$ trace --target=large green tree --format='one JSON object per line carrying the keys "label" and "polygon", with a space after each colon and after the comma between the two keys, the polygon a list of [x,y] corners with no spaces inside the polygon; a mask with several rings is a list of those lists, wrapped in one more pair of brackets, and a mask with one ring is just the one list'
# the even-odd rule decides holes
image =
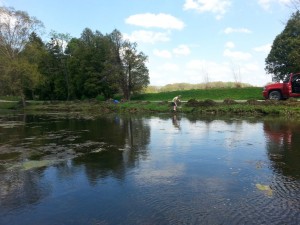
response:
{"label": "large green tree", "polygon": [[101,94],[101,84],[103,77],[102,73],[103,69],[103,63],[105,59],[106,52],[105,47],[103,40],[103,36],[99,31],[94,32],[90,29],[86,28],[82,33],[80,38],[73,38],[70,42],[67,48],[67,53],[71,55],[70,62],[70,68],[72,83],[75,89],[74,90],[77,98],[81,98],[85,97],[89,98],[93,98],[100,94]]}
{"label": "large green tree", "polygon": [[138,52],[137,48],[137,44],[125,41],[122,48],[121,53],[121,57],[122,61],[123,71],[121,79],[121,86],[125,99],[130,100],[132,94],[137,93],[146,88],[149,83],[149,72],[147,66],[146,68],[147,56],[142,52]]}
{"label": "large green tree", "polygon": [[35,62],[31,62],[26,58],[21,56],[21,53],[30,41],[30,35],[44,26],[42,23],[34,17],[30,17],[26,12],[15,10],[14,8],[0,7],[0,60],[1,58],[0,67],[0,79],[1,87],[5,88],[2,92],[9,94],[17,95],[22,97],[23,106],[25,103],[25,89],[33,89],[38,79],[39,73]]}
{"label": "large green tree", "polygon": [[69,42],[71,38],[69,34],[58,33],[52,30],[50,34],[51,40],[46,44],[48,53],[44,60],[43,69],[42,67],[43,72],[43,76],[45,80],[43,87],[40,88],[44,99],[48,99],[52,100],[56,99],[63,100],[69,100],[71,95],[72,88],[70,82],[68,64],[69,59],[69,55],[65,53],[66,47]]}
{"label": "large green tree", "polygon": [[118,92],[119,88],[117,81],[118,81],[118,75],[121,67],[118,59],[120,54],[116,50],[117,47],[112,39],[111,35],[102,35],[99,31],[93,32],[87,27],[82,33],[80,38],[73,38],[68,45],[67,52],[71,56],[69,61],[71,78],[77,98],[81,98],[85,97],[92,98],[102,94],[105,98],[109,98]]}
{"label": "large green tree", "polygon": [[24,87],[24,92],[26,96],[26,98],[30,98],[33,99],[38,97],[39,93],[40,92],[36,90],[44,83],[44,78],[41,73],[42,72],[41,67],[43,67],[44,60],[43,60],[48,53],[45,45],[42,40],[37,34],[33,32],[29,37],[29,41],[25,46],[22,52],[20,53],[19,58],[23,60],[25,62],[27,62],[27,67],[31,67],[29,83],[25,86]]}
{"label": "large green tree", "polygon": [[25,106],[25,98],[37,98],[47,100],[63,100],[89,98],[94,98],[101,95],[107,98],[111,98],[117,93],[123,93],[124,98],[130,100],[131,95],[144,89],[149,83],[149,79],[148,70],[146,66],[147,57],[144,53],[137,50],[137,44],[123,39],[121,32],[115,29],[112,33],[104,35],[98,31],[94,32],[88,28],[84,29],[80,38],[72,38],[67,34],[57,33],[53,31],[50,33],[51,41],[45,42],[36,34],[43,25],[40,21],[24,12],[10,8],[0,7],[0,94],[9,94],[21,96]]}
{"label": "large green tree", "polygon": [[298,11],[293,13],[291,17],[288,21],[283,31],[276,37],[274,41],[270,52],[266,59],[266,65],[265,69],[267,73],[273,74],[274,80],[278,80],[282,79],[286,74],[296,72],[300,72],[300,39],[300,12]]}

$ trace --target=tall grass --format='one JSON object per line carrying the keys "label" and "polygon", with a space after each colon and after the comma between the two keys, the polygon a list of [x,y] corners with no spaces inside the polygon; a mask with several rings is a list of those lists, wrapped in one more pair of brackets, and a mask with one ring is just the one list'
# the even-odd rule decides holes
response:
{"label": "tall grass", "polygon": [[185,83],[180,83],[168,84],[164,86],[149,86],[145,89],[145,93],[152,93],[167,92],[179,90],[187,90],[198,89],[217,88],[227,88],[246,87],[252,87],[252,85],[246,83],[234,82],[224,82],[218,81],[216,82],[212,82],[195,84]]}
{"label": "tall grass", "polygon": [[222,88],[200,89],[176,91],[167,92],[153,93],[148,93],[136,95],[132,97],[132,100],[153,101],[168,101],[172,100],[175,96],[180,95],[182,96],[182,100],[188,100],[192,99],[201,100],[211,99],[212,100],[222,100],[226,99],[241,100],[247,100],[254,99],[259,100],[263,99],[262,92],[262,87],[246,87],[244,88]]}
{"label": "tall grass", "polygon": [[0,96],[1,101],[2,100],[11,101],[19,101],[22,99],[20,97],[16,96]]}

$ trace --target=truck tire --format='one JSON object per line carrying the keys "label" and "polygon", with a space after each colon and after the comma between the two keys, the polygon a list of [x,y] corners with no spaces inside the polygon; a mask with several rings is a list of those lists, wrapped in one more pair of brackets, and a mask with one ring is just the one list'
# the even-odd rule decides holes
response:
{"label": "truck tire", "polygon": [[282,98],[280,91],[273,90],[275,91],[271,91],[269,94],[269,99],[272,100],[281,100]]}

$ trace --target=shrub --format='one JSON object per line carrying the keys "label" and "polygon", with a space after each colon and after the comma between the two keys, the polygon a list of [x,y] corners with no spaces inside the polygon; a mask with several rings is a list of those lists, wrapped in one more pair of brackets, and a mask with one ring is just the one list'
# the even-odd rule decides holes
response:
{"label": "shrub", "polygon": [[195,107],[199,106],[199,102],[195,99],[191,99],[187,101],[189,102],[186,103],[186,106],[191,107]]}
{"label": "shrub", "polygon": [[227,105],[237,104],[236,103],[236,101],[232,99],[224,99],[223,103]]}
{"label": "shrub", "polygon": [[260,104],[259,101],[252,99],[248,100],[247,99],[247,103],[250,105],[259,105]]}
{"label": "shrub", "polygon": [[210,106],[215,106],[217,103],[215,101],[208,99],[206,100],[205,100],[201,102],[200,103],[201,106],[207,106],[205,107]]}

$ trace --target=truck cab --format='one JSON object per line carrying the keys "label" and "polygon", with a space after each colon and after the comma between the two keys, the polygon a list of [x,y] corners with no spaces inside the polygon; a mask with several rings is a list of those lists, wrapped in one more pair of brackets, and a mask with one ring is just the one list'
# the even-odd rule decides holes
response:
{"label": "truck cab", "polygon": [[294,74],[292,73],[285,76],[282,82],[278,82],[269,84],[265,86],[263,91],[263,95],[265,99],[271,99],[276,100],[287,99],[291,97],[296,97],[294,98],[300,97],[300,73],[296,73]]}

